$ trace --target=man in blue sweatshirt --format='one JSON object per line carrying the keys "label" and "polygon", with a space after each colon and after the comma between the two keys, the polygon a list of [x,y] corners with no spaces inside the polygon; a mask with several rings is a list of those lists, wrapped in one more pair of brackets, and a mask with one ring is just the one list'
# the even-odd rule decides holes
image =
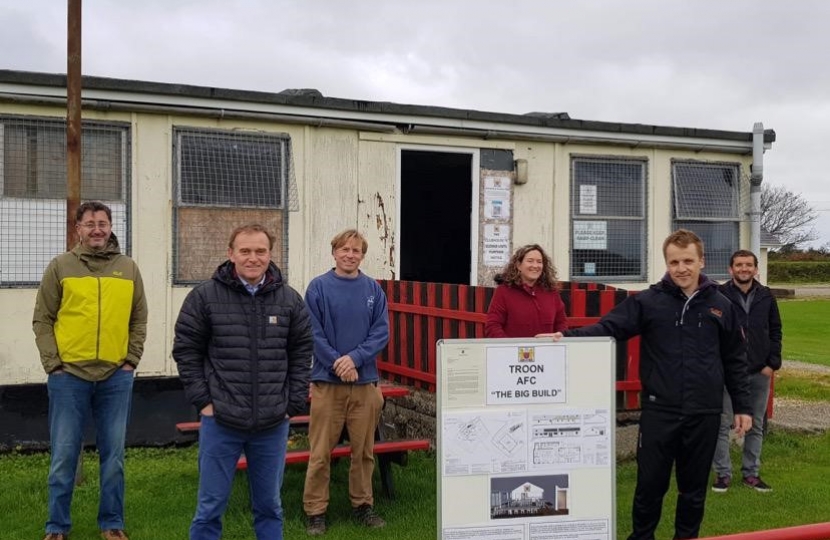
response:
{"label": "man in blue sweatshirt", "polygon": [[349,494],[355,520],[370,528],[382,528],[386,522],[374,511],[372,486],[374,436],[383,404],[383,397],[377,385],[379,379],[376,357],[388,342],[388,314],[385,294],[376,281],[360,271],[359,267],[367,250],[367,241],[357,230],[349,229],[335,236],[330,244],[336,267],[310,281],[306,294],[306,302],[311,316],[314,340],[314,355],[311,380],[311,415],[309,429],[310,456],[305,483],[303,502],[308,521],[307,534],[314,536],[326,533],[326,512],[329,502],[330,452],[338,442],[345,424],[352,451],[349,479]]}

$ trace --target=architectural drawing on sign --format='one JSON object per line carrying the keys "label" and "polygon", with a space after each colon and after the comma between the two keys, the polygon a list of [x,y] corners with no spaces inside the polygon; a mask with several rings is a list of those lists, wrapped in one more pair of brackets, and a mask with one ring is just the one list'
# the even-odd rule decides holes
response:
{"label": "architectural drawing on sign", "polygon": [[481,417],[475,417],[467,422],[460,425],[456,434],[456,438],[459,443],[461,448],[469,452],[473,452],[479,444],[489,436],[489,432],[484,422]]}
{"label": "architectural drawing on sign", "polygon": [[582,448],[579,442],[563,441],[542,441],[538,442],[534,442],[532,449],[532,463],[535,466],[578,464],[582,463]]}
{"label": "architectural drawing on sign", "polygon": [[[522,422],[512,424],[508,423],[504,424],[497,432],[492,439],[493,446],[507,455],[512,454],[519,445],[523,444],[524,440],[523,424]],[[522,436],[519,438],[515,435]]]}

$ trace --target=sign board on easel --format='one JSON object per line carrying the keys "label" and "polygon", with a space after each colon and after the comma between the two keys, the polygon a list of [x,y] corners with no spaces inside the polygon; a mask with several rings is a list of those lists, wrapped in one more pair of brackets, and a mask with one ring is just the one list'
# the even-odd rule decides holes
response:
{"label": "sign board on easel", "polygon": [[615,443],[614,439],[615,345],[611,338],[575,338],[558,342],[530,339],[458,339],[438,341],[437,419],[438,479],[438,538],[447,540],[612,540],[615,536]]}

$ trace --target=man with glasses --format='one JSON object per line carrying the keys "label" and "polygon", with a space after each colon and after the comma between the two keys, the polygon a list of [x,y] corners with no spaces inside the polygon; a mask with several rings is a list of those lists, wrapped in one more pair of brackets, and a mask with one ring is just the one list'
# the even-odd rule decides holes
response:
{"label": "man with glasses", "polygon": [[70,510],[73,493],[76,467],[82,448],[84,428],[90,413],[95,422],[97,447],[100,458],[100,495],[98,523],[103,539],[127,539],[124,529],[124,451],[126,428],[130,409],[134,371],[140,361],[146,335],[147,309],[142,280],[137,266],[133,260],[120,252],[118,241],[112,231],[111,209],[100,202],[86,202],[78,208],[75,218],[79,242],[75,248],[54,258],[45,271],[38,291],[33,318],[33,328],[43,367],[48,375],[49,417],[51,463],[48,480],[48,516],[45,540],[67,540],[71,525]]}

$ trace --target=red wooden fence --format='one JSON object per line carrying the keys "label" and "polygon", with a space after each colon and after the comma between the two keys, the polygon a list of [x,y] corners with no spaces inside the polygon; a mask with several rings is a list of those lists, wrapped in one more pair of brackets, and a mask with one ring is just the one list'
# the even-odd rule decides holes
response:
{"label": "red wooden fence", "polygon": [[[379,369],[385,378],[407,385],[435,391],[436,375],[436,341],[440,339],[463,338],[483,338],[487,308],[495,288],[461,285],[387,280],[379,282],[386,292],[389,306],[390,342],[378,360]],[[632,293],[600,284],[571,282],[562,284],[561,292],[571,328],[593,323]],[[630,409],[639,407],[639,338],[617,343],[617,389],[620,393],[618,407]]]}

